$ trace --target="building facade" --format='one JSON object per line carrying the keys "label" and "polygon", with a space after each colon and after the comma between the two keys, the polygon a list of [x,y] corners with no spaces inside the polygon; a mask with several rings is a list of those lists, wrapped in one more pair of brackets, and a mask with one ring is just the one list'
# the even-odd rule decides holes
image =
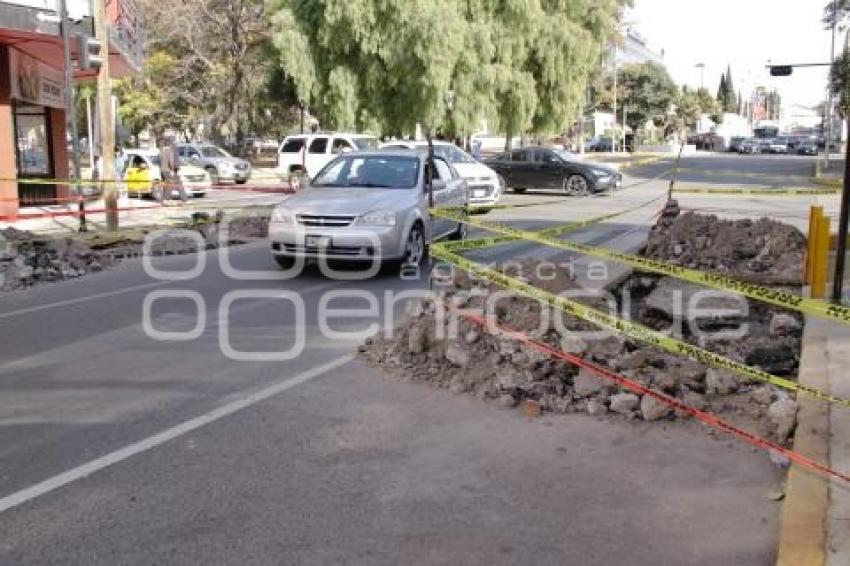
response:
{"label": "building facade", "polygon": [[[0,219],[15,219],[21,206],[50,204],[65,202],[71,197],[70,185],[60,182],[69,178],[69,146],[65,105],[65,70],[59,0],[0,0]],[[108,55],[111,77],[118,78],[140,70],[142,42],[134,0],[106,0],[106,11],[109,28]],[[79,35],[93,37],[92,0],[66,0],[69,31],[73,38]],[[96,71],[79,71],[78,64],[77,41],[71,41],[71,57],[75,82],[94,80]]]}

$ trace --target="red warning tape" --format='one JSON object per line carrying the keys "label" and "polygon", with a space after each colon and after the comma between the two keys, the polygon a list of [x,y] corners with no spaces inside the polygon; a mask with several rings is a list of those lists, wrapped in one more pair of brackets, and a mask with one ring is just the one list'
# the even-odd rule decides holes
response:
{"label": "red warning tape", "polygon": [[696,419],[717,429],[734,436],[756,447],[780,453],[796,464],[828,476],[850,483],[850,476],[834,470],[792,450],[787,449],[776,443],[739,428],[710,413],[691,407],[676,398],[654,390],[577,356],[555,348],[508,327],[490,322],[484,317],[467,310],[459,309],[448,305],[450,309],[466,319],[505,336],[521,342],[537,350],[569,362],[579,367],[587,369],[600,376],[620,384],[626,388],[643,395],[648,395],[692,416]]}

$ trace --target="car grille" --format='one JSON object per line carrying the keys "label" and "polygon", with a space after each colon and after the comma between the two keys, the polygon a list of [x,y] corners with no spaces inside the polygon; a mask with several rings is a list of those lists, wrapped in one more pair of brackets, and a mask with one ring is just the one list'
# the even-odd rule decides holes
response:
{"label": "car grille", "polygon": [[296,218],[299,224],[307,226],[340,227],[349,226],[355,218],[355,216],[345,215],[323,215],[297,214]]}
{"label": "car grille", "polygon": [[[364,248],[360,247],[344,246],[333,246],[319,248],[293,244],[283,244],[282,247],[285,252],[290,253],[324,255],[351,256],[363,255]],[[370,255],[367,251],[366,255]]]}

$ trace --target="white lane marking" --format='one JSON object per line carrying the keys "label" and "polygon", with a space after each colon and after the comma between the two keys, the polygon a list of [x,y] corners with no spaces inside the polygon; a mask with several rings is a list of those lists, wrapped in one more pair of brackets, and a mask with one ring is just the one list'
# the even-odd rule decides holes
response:
{"label": "white lane marking", "polygon": [[348,363],[354,359],[354,355],[347,355],[265,388],[255,393],[249,393],[211,411],[122,448],[0,499],[0,513],[39,497],[75,481],[85,477],[207,425],[306,382]]}
{"label": "white lane marking", "polygon": [[80,303],[102,298],[158,286],[162,286],[172,281],[156,281],[151,283],[142,284],[97,294],[74,298],[56,302],[29,307],[17,310],[0,313],[0,318],[7,318],[19,315],[51,309],[57,307]]}

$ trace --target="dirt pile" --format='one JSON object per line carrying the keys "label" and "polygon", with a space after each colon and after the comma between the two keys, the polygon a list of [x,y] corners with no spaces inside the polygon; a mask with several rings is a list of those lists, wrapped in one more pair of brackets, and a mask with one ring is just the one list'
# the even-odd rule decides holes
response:
{"label": "dirt pile", "polygon": [[[433,297],[410,302],[408,308],[409,321],[388,337],[375,337],[361,349],[369,363],[388,369],[392,375],[407,381],[427,383],[460,394],[464,392],[509,408],[529,399],[549,412],[603,415],[618,419],[654,421],[687,417],[649,396],[641,397],[591,372],[491,332],[475,323],[446,312],[446,304],[474,310],[548,344],[597,363],[653,389],[676,397],[692,407],[726,413],[741,422],[784,441],[793,429],[790,406],[795,404],[784,391],[653,348],[618,334],[600,331],[596,326],[522,296],[509,294],[495,301],[492,297],[500,288],[456,270],[453,279]],[[678,280],[636,273],[615,292],[621,315],[658,329],[671,329],[677,338],[709,349],[736,360],[794,379],[799,359],[802,324],[800,316],[734,296],[716,293],[699,306],[699,316],[691,316],[687,304],[699,291]],[[528,263],[503,271],[556,294],[578,288],[565,271]],[[680,233],[677,210],[669,207],[653,232],[659,254],[661,234]],[[761,255],[765,261],[778,259],[759,273],[774,273],[791,268],[777,252]],[[780,233],[794,241],[794,231],[773,228],[763,236],[778,246]],[[601,298],[577,298],[581,302],[607,312],[610,304]],[[676,240],[683,249],[676,257],[683,258],[692,252],[684,249],[695,244],[695,237]],[[665,306],[673,303],[678,291],[683,309],[671,313]],[[740,329],[743,324],[745,338],[727,336],[729,330]],[[770,221],[749,224],[762,227],[752,233],[762,234]],[[723,248],[730,245],[724,236],[712,240]],[[744,269],[744,265],[726,261],[729,268]],[[713,227],[695,233],[720,234]],[[724,255],[711,252],[717,266]],[[730,228],[733,234],[746,229],[740,226]]]}
{"label": "dirt pile", "polygon": [[669,201],[658,222],[649,235],[644,255],[680,266],[719,273],[750,282],[771,285],[801,286],[802,282],[802,269],[806,238],[794,227],[768,218],[733,220],[723,220],[714,215],[704,215],[688,212],[681,215],[676,201]]}
{"label": "dirt pile", "polygon": [[[65,238],[50,238],[11,227],[0,231],[0,292],[25,288],[35,284],[75,279],[89,273],[101,271],[127,259],[140,257],[144,252],[144,243],[147,231],[134,230],[117,237],[106,236],[85,239]],[[220,231],[224,217],[221,213],[213,216],[197,212],[184,227],[173,230],[170,234],[152,239],[148,247],[150,255],[175,255],[198,252],[202,249],[211,249],[220,245]],[[228,218],[227,245],[235,245],[266,237],[268,233],[269,213],[261,211],[252,214]],[[203,242],[202,246],[198,245],[197,239],[179,231],[187,229],[198,232]]]}

